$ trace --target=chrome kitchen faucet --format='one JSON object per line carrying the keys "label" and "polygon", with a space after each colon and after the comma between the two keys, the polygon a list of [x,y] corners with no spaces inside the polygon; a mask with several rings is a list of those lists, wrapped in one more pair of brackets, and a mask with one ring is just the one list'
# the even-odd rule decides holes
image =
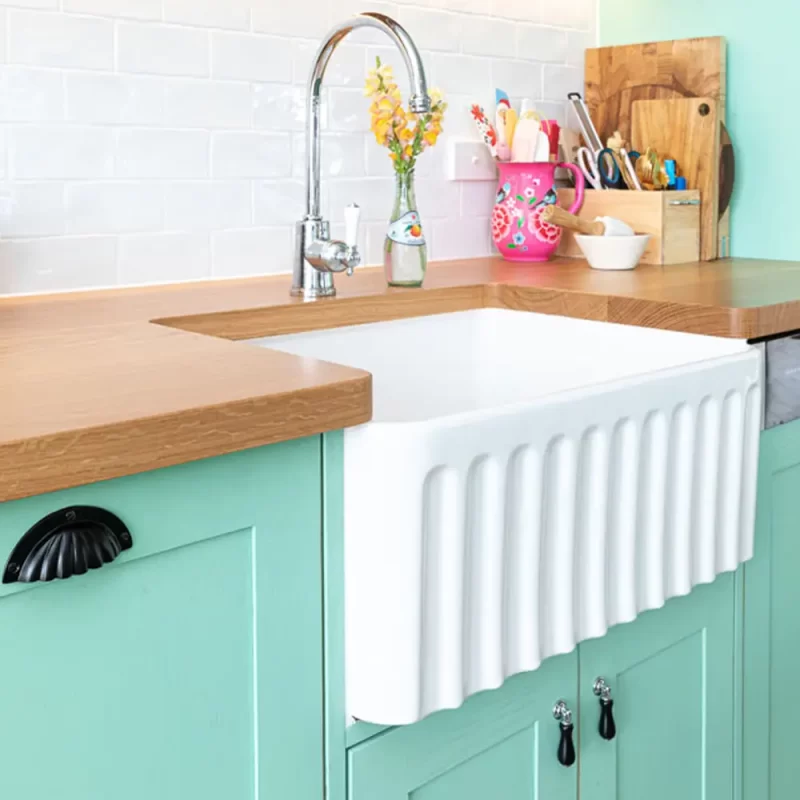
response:
{"label": "chrome kitchen faucet", "polygon": [[424,70],[419,52],[409,34],[394,20],[382,14],[369,12],[358,15],[334,28],[320,46],[316,54],[309,80],[307,101],[306,186],[306,215],[296,226],[296,239],[291,294],[309,299],[336,295],[332,273],[346,271],[350,275],[361,262],[361,256],[356,246],[360,211],[359,206],[351,205],[345,211],[345,241],[330,240],[330,222],[321,218],[320,199],[320,170],[321,152],[320,129],[320,95],[323,78],[330,59],[337,46],[352,30],[362,27],[369,27],[384,31],[397,46],[408,69],[412,93],[409,103],[412,112],[421,114],[429,111],[431,106]]}

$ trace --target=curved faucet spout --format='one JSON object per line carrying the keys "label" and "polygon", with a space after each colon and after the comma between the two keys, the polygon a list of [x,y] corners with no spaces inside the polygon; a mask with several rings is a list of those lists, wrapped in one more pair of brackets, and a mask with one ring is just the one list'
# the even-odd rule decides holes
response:
{"label": "curved faucet spout", "polygon": [[394,42],[401,54],[408,71],[412,93],[408,104],[414,113],[427,113],[431,106],[424,69],[418,49],[405,29],[389,17],[379,13],[367,12],[356,16],[335,27],[321,44],[316,54],[308,85],[307,106],[306,179],[306,220],[317,220],[321,218],[320,199],[321,154],[320,131],[320,93],[325,72],[331,57],[337,46],[352,30],[363,27],[371,27],[382,31]]}
{"label": "curved faucet spout", "polygon": [[320,121],[321,87],[329,61],[338,44],[355,28],[368,27],[383,31],[398,47],[408,70],[412,92],[409,104],[411,111],[418,114],[427,113],[431,107],[424,70],[419,52],[408,33],[393,19],[378,13],[362,13],[335,27],[321,44],[316,54],[309,81],[307,102],[306,185],[306,214],[297,224],[291,294],[307,300],[335,295],[333,273],[345,271],[349,274],[362,262],[357,245],[358,224],[360,209],[354,205],[347,208],[345,241],[331,240],[329,223],[322,219],[320,203],[321,155]]}

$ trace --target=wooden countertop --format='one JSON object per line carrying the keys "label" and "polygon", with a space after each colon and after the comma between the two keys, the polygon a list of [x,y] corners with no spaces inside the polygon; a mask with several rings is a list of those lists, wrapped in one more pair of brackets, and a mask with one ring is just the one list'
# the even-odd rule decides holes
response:
{"label": "wooden countertop", "polygon": [[363,423],[371,416],[371,378],[366,372],[230,341],[269,335],[489,306],[502,307],[738,338],[757,338],[800,329],[800,263],[739,260],[661,267],[642,266],[631,272],[607,273],[590,270],[583,262],[564,259],[537,265],[514,266],[494,257],[433,265],[423,289],[386,289],[381,269],[363,269],[353,278],[337,277],[338,298],[307,303],[288,296],[289,276],[0,299],[0,500],[14,499]]}

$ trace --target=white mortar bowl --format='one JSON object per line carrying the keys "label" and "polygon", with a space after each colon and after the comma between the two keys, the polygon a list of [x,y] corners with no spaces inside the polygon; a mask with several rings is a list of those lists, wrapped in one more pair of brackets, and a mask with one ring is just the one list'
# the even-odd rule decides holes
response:
{"label": "white mortar bowl", "polygon": [[650,238],[649,234],[639,234],[631,236],[596,236],[575,234],[575,239],[589,264],[591,268],[603,270],[629,270],[635,268],[639,262],[646,248]]}

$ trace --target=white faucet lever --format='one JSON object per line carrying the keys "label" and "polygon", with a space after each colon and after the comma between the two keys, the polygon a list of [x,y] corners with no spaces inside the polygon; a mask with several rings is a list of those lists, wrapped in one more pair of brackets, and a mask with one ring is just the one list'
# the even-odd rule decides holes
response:
{"label": "white faucet lever", "polygon": [[345,208],[345,233],[344,242],[348,247],[353,248],[357,247],[358,232],[361,210],[357,204],[351,204]]}

